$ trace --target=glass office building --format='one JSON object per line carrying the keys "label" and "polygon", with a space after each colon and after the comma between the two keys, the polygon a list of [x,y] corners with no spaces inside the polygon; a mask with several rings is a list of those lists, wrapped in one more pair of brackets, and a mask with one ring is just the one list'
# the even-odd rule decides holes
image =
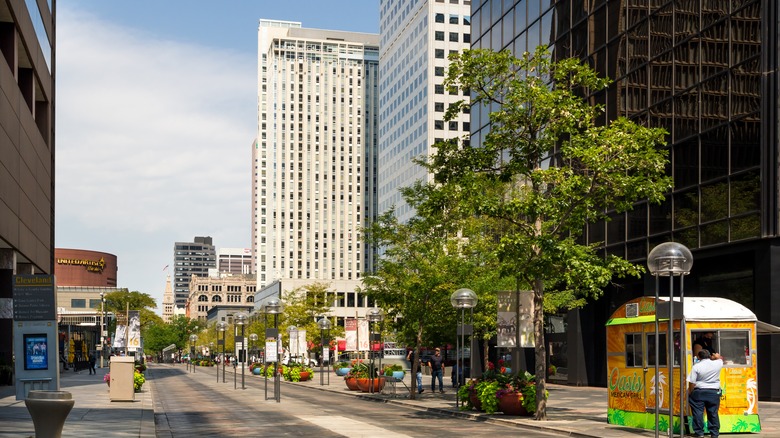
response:
{"label": "glass office building", "polygon": [[[589,243],[600,242],[605,253],[618,255],[643,265],[651,248],[665,241],[678,241],[692,250],[694,257],[693,271],[685,279],[685,296],[711,296],[732,299],[751,309],[761,321],[780,324],[780,240],[778,236],[778,161],[777,116],[778,10],[776,2],[756,0],[638,0],[618,1],[596,0],[476,0],[472,2],[472,48],[507,49],[518,55],[544,43],[556,59],[578,57],[614,81],[608,89],[588,96],[588,100],[605,107],[601,122],[624,115],[643,125],[666,128],[673,188],[662,205],[639,204],[630,212],[610,215],[612,220],[591,225],[583,238]],[[607,385],[605,322],[614,309],[635,297],[654,294],[655,283],[648,274],[643,279],[608,289],[603,298],[565,316],[567,324],[548,324],[565,328],[564,332],[547,334],[551,357],[566,364],[568,383],[602,386]],[[780,339],[774,336],[758,336],[759,396],[763,399],[780,400]],[[472,108],[472,145],[478,145],[489,129],[486,108]]]}

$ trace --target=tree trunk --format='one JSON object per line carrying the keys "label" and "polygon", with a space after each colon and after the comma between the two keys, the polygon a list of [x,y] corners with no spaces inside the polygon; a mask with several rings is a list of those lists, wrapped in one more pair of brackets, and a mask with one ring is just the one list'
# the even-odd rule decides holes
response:
{"label": "tree trunk", "polygon": [[536,420],[546,420],[546,355],[544,333],[544,310],[543,306],[544,290],[544,281],[540,278],[536,278],[533,284],[534,300],[534,322],[535,344],[535,367],[536,389],[537,407],[535,415]]}
{"label": "tree trunk", "polygon": [[423,325],[421,321],[418,325],[418,329],[416,339],[416,344],[413,350],[411,360],[412,364],[411,369],[412,374],[411,379],[411,387],[410,400],[415,400],[418,391],[417,384],[417,373],[419,369],[419,354],[422,342],[422,335]]}

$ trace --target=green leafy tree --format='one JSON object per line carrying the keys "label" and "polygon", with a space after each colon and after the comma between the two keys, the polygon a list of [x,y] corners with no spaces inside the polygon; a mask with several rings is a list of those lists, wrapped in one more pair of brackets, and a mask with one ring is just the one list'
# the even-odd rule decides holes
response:
{"label": "green leafy tree", "polygon": [[[104,297],[105,302],[103,310],[116,316],[126,315],[127,310],[139,310],[141,326],[141,335],[145,340],[147,333],[147,329],[150,325],[162,322],[161,318],[153,311],[157,306],[156,301],[148,294],[136,291],[129,291],[125,289],[106,293]],[[112,319],[109,323],[109,333],[114,333],[116,328],[116,321]],[[95,308],[100,309],[100,304]]]}
{"label": "green leafy tree", "polygon": [[[598,255],[595,245],[581,245],[580,237],[587,224],[599,220],[608,220],[607,212],[629,210],[634,202],[644,199],[658,203],[671,185],[671,180],[663,174],[667,159],[663,148],[665,131],[640,126],[624,118],[616,119],[601,127],[594,122],[603,108],[591,105],[583,97],[606,88],[610,82],[574,58],[552,62],[546,49],[541,48],[518,59],[506,51],[471,50],[452,55],[445,86],[452,91],[467,89],[471,92],[471,107],[489,107],[490,132],[483,137],[479,147],[465,147],[458,138],[437,143],[437,151],[424,163],[438,184],[459,187],[461,205],[477,216],[494,218],[502,224],[497,249],[502,262],[502,274],[516,279],[518,284],[530,286],[534,293],[535,369],[538,399],[536,419],[546,419],[546,360],[544,336],[544,311],[582,306],[588,298],[598,297],[611,279],[628,275],[639,276],[644,269],[617,257]],[[445,120],[453,120],[469,103],[461,101],[448,107]],[[545,284],[555,284],[549,298],[545,293]]]}
{"label": "green leafy tree", "polygon": [[[284,293],[282,298],[285,305],[280,330],[285,334],[288,327],[294,326],[301,330],[306,330],[307,342],[311,345],[321,345],[321,332],[317,324],[318,318],[327,315],[330,311],[330,305],[335,298],[334,293],[329,290],[329,284],[324,282],[315,282]],[[339,328],[333,327],[331,331],[332,335],[337,333]]]}
{"label": "green leafy tree", "polygon": [[[377,262],[375,273],[363,277],[364,290],[387,314],[385,319],[393,325],[398,338],[407,345],[413,345],[417,355],[423,345],[440,345],[454,341],[455,328],[460,316],[450,304],[450,295],[460,287],[471,287],[481,299],[475,313],[475,328],[495,332],[495,294],[498,269],[494,251],[488,250],[483,225],[472,216],[461,215],[457,209],[441,207],[450,203],[444,199],[454,196],[447,188],[419,181],[402,190],[405,201],[416,209],[416,216],[405,223],[399,222],[392,210],[385,213],[366,230],[367,239],[385,250]],[[416,373],[418,364],[413,362],[412,374]],[[413,378],[413,398],[416,382]]]}

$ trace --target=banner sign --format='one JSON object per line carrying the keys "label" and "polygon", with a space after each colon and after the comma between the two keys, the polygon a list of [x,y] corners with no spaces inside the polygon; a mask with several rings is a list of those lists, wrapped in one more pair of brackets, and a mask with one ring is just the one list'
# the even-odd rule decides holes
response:
{"label": "banner sign", "polygon": [[141,344],[140,317],[140,312],[137,310],[132,310],[128,312],[129,316],[128,350],[129,351],[136,351],[140,348]]}
{"label": "banner sign", "polygon": [[369,335],[369,321],[366,319],[359,319],[358,322],[358,331],[357,336],[359,343],[358,351],[369,351],[370,342]]}
{"label": "banner sign", "polygon": [[[533,309],[533,291],[499,291],[498,296],[497,335],[497,346],[503,348],[513,348],[517,345],[519,332],[520,347],[527,348],[534,348]],[[518,313],[518,297],[519,299],[519,323],[517,319]]]}
{"label": "banner sign", "polygon": [[355,351],[358,349],[357,340],[357,319],[353,318],[345,318],[345,336],[346,340],[345,351]]}

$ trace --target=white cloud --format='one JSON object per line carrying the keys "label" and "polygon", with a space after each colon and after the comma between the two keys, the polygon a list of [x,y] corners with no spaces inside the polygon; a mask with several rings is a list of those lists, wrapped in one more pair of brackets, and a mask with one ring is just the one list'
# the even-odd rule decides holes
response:
{"label": "white cloud", "polygon": [[97,20],[94,16],[65,7],[58,11],[56,91],[56,245],[110,252],[119,256],[119,286],[148,293],[161,300],[165,283],[161,268],[172,261],[174,241],[190,241],[194,236],[211,235],[218,247],[249,247],[251,159],[250,145],[256,134],[256,54],[235,52],[160,40],[138,31]]}

